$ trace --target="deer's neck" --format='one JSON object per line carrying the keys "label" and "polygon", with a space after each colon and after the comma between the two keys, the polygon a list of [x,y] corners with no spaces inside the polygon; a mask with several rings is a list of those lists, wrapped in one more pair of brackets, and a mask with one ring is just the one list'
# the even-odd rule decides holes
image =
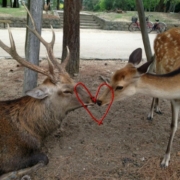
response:
{"label": "deer's neck", "polygon": [[180,70],[178,70],[178,71],[173,74],[174,73],[170,73],[166,75],[159,75],[145,74],[139,78],[137,85],[137,92],[155,97],[167,99],[180,99]]}
{"label": "deer's neck", "polygon": [[62,111],[60,107],[59,108],[56,112],[55,108],[57,107],[53,107],[52,103],[48,99],[40,100],[33,100],[35,99],[31,100],[34,101],[34,104],[30,105],[28,105],[29,107],[28,115],[28,119],[27,120],[31,122],[29,124],[27,121],[27,123],[30,128],[31,125],[31,129],[33,129],[35,133],[39,135],[42,138],[44,138],[50,134],[59,127],[65,115]]}

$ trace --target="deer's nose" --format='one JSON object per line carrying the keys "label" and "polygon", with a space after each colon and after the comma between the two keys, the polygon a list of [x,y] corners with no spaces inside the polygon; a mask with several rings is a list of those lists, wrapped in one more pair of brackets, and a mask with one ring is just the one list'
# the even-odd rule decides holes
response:
{"label": "deer's nose", "polygon": [[102,105],[102,101],[97,99],[96,102],[100,107]]}

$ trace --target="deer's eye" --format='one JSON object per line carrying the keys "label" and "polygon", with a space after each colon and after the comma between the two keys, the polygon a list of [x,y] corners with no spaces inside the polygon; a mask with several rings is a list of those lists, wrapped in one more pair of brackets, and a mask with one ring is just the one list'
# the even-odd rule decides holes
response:
{"label": "deer's eye", "polygon": [[63,92],[63,93],[68,94],[70,94],[74,93],[70,90],[66,90],[64,91]]}
{"label": "deer's eye", "polygon": [[117,86],[115,90],[122,90],[123,88],[123,86]]}

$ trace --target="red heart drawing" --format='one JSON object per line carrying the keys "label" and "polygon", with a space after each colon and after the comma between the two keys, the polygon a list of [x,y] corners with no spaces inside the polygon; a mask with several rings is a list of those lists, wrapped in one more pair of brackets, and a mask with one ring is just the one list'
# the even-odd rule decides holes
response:
{"label": "red heart drawing", "polygon": [[[114,92],[112,87],[106,83],[103,83],[99,86],[95,96],[92,96],[92,95],[88,89],[83,83],[79,82],[79,84],[78,82],[74,88],[75,93],[77,97],[77,98],[82,105],[92,118],[94,121],[98,123],[98,125],[104,124],[102,122],[106,116],[113,102],[114,98]],[[111,90],[112,96],[111,101],[108,106],[105,113],[104,114],[101,119],[97,120],[99,119],[95,118],[88,108],[86,107],[80,98],[77,91],[77,86],[82,86],[87,92],[91,98],[94,103],[96,103],[96,100],[100,90],[102,86],[106,86]]]}

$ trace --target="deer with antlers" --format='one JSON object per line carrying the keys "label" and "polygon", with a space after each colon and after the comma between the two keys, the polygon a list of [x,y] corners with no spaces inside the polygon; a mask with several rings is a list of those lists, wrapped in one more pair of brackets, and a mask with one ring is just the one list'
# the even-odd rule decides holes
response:
{"label": "deer with antlers", "polygon": [[[148,68],[150,64],[151,64],[153,60],[147,62],[139,67],[135,67],[141,62],[142,56],[142,51],[139,47],[129,56],[129,60],[127,64],[124,68],[117,70],[114,74],[111,79],[110,84],[114,90],[114,101],[120,101],[126,98],[138,93],[150,96],[157,98],[169,99],[171,101],[172,113],[171,132],[166,152],[163,159],[161,163],[161,167],[166,167],[169,165],[170,157],[170,153],[174,136],[177,129],[178,120],[178,116],[180,105],[180,90],[180,68],[177,69],[169,73],[160,75],[147,73]],[[158,37],[161,37],[158,35],[155,41],[155,45],[154,46],[158,48],[155,51],[155,56],[163,57],[164,52],[160,53],[163,48],[168,52],[168,45],[169,41],[165,41],[167,42],[163,44],[160,43],[164,40]],[[107,88],[100,96],[97,101],[97,104],[101,106],[110,103],[111,99],[111,91]],[[161,69],[161,73],[168,72],[164,69],[168,67],[168,63],[165,67],[162,63],[167,64],[164,58],[163,60],[164,62],[159,61],[159,66],[155,65],[157,69]],[[166,33],[166,37],[170,36],[168,39],[173,40],[171,36]],[[175,45],[178,42],[174,40]],[[170,64],[171,59],[168,59]],[[171,55],[177,55],[172,53]],[[171,63],[173,64],[173,60]],[[175,64],[174,67],[175,69]]]}
{"label": "deer with antlers", "polygon": [[[32,17],[27,8],[26,8],[33,25],[33,29],[29,28],[43,44],[46,47],[48,56],[48,69],[41,68],[41,67],[30,63],[18,55],[10,28],[8,27],[10,42],[10,48],[0,40],[0,47],[3,49],[22,65],[46,76],[48,76],[41,85],[27,92],[25,96],[18,99],[5,101],[0,101],[0,179],[2,180],[16,178],[23,175],[48,163],[48,157],[40,151],[44,139],[61,125],[62,120],[69,112],[78,108],[82,107],[75,95],[74,90],[75,83],[73,80],[65,70],[65,67],[68,62],[70,55],[68,48],[67,49],[67,58],[60,64],[53,54],[53,48],[55,41],[55,33],[52,28],[52,41],[49,43],[45,41],[37,31]],[[79,95],[86,106],[94,104],[91,99],[80,87],[77,90]]]}

